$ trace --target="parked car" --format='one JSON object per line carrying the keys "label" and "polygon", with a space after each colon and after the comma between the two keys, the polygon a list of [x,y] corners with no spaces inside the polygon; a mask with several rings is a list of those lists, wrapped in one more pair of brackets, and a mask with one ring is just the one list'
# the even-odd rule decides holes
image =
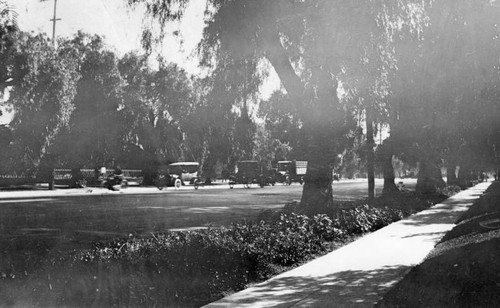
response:
{"label": "parked car", "polygon": [[188,184],[193,184],[197,189],[200,180],[198,175],[199,173],[199,162],[177,162],[165,166],[161,166],[158,171],[158,174],[155,180],[155,184],[160,190],[167,186],[172,186],[176,189],[178,189],[182,186]]}
{"label": "parked car", "polygon": [[236,173],[229,177],[229,182],[230,188],[233,188],[235,184],[244,184],[248,189],[250,184],[259,184],[260,187],[264,187],[268,183],[265,176],[262,172],[258,162],[254,161],[247,160],[249,161],[241,161],[237,162],[237,166]]}
{"label": "parked car", "polygon": [[292,182],[297,182],[302,185],[304,183],[304,179],[307,169],[307,161],[278,161],[277,168],[278,173],[278,177],[277,181],[282,183],[289,186]]}

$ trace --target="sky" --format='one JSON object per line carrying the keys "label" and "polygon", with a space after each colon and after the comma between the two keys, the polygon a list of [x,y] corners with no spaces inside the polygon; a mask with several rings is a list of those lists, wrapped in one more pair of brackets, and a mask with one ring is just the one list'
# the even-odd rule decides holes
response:
{"label": "sky", "polygon": [[[144,10],[140,8],[133,10],[126,6],[125,0],[57,0],[57,18],[62,19],[56,22],[56,37],[70,37],[79,30],[93,34],[98,34],[104,37],[107,44],[121,56],[127,52],[134,50],[141,51],[140,39]],[[205,7],[205,0],[194,0],[188,7],[184,19],[180,24],[172,23],[167,26],[167,34],[163,54],[167,60],[178,64],[192,74],[197,73],[197,64],[190,57],[191,53],[201,38],[204,25],[203,15]],[[44,32],[52,37],[52,21],[54,10],[54,0],[6,0],[14,7],[18,14],[18,24],[23,31]],[[172,35],[175,30],[183,34],[183,42],[182,46],[178,36]]]}

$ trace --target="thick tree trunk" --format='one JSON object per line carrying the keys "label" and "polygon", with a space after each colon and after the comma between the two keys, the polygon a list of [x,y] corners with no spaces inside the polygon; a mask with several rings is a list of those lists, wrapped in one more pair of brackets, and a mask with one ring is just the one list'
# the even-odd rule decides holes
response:
{"label": "thick tree trunk", "polygon": [[366,108],[366,125],[367,129],[366,144],[367,166],[368,188],[368,198],[372,200],[375,196],[375,177],[374,166],[375,162],[374,145],[375,145],[374,138],[373,124],[372,109],[369,107]]}
{"label": "thick tree trunk", "polygon": [[317,83],[315,89],[308,89],[296,73],[291,63],[286,50],[282,47],[280,35],[277,31],[274,39],[268,41],[266,56],[273,66],[290,97],[290,101],[302,115],[303,125],[302,129],[305,135],[303,147],[305,152],[303,157],[308,161],[308,166],[301,201],[301,207],[304,212],[314,213],[315,209],[333,207],[332,180],[333,163],[335,156],[333,149],[335,134],[334,127],[343,121],[342,111],[338,108],[337,87],[330,74],[320,66],[313,69],[313,76]]}
{"label": "thick tree trunk", "polygon": [[379,152],[380,156],[379,159],[381,163],[383,171],[384,180],[383,195],[387,195],[396,193],[400,192],[395,183],[395,177],[393,163],[392,158],[393,160],[393,155],[394,151],[393,146],[393,142],[390,138],[385,140],[381,146],[381,150]]}
{"label": "thick tree trunk", "polygon": [[382,163],[384,178],[384,180],[383,195],[387,195],[391,194],[398,193],[400,192],[395,183],[395,179],[393,163],[392,162],[393,154],[389,150],[386,154],[382,159]]}
{"label": "thick tree trunk", "polygon": [[143,172],[143,185],[153,185],[158,172],[158,168],[160,167],[160,163],[158,158],[156,154],[156,148],[153,146],[149,146],[144,146],[142,166]]}
{"label": "thick tree trunk", "polygon": [[446,186],[446,185],[442,177],[440,168],[436,164],[431,162],[427,160],[422,160],[419,164],[419,173],[416,188],[416,192],[421,193],[435,193],[438,188],[442,188]]}
{"label": "thick tree trunk", "polygon": [[308,165],[301,201],[301,207],[305,213],[316,213],[319,211],[326,210],[332,208],[333,203],[332,202],[333,198],[332,191],[332,169],[321,166],[310,161]]}
{"label": "thick tree trunk", "polygon": [[460,167],[458,177],[458,185],[463,189],[470,187],[472,185],[472,181],[475,180],[475,177],[472,169],[466,164],[461,164]]}
{"label": "thick tree trunk", "polygon": [[309,121],[305,123],[303,128],[306,134],[305,147],[306,151],[305,156],[308,162],[307,172],[305,176],[305,182],[301,202],[301,207],[305,213],[314,213],[320,210],[325,210],[333,206],[332,186],[333,174],[333,160],[335,156],[332,149],[329,141],[332,137],[332,128],[324,123]]}

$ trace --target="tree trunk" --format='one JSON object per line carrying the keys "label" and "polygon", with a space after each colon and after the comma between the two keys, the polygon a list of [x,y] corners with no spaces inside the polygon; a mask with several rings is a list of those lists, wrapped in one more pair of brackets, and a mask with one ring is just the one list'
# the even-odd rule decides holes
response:
{"label": "tree trunk", "polygon": [[332,183],[333,162],[335,158],[333,147],[335,135],[334,128],[343,123],[343,114],[338,103],[336,80],[320,66],[315,67],[312,71],[314,79],[318,82],[315,89],[307,89],[300,77],[296,74],[286,50],[282,47],[280,35],[276,30],[275,38],[268,41],[266,56],[274,68],[290,97],[290,101],[302,115],[303,125],[302,129],[305,135],[303,147],[305,150],[304,157],[308,162],[301,202],[301,207],[304,212],[314,213],[316,209],[333,207]]}
{"label": "tree trunk", "polygon": [[301,202],[301,207],[304,213],[315,213],[329,209],[333,206],[332,184],[333,180],[332,174],[333,170],[333,165],[331,161],[334,156],[328,148],[328,142],[324,142],[331,137],[331,131],[321,127],[323,125],[311,125],[314,127],[303,127],[307,132],[306,143],[307,151],[305,154],[308,164],[307,169]]}
{"label": "tree trunk", "polygon": [[158,169],[160,166],[160,162],[156,154],[156,148],[151,145],[144,145],[142,166],[143,172],[143,185],[154,185],[154,181],[158,173]]}
{"label": "tree trunk", "polygon": [[397,193],[401,192],[400,191],[397,187],[395,183],[394,166],[393,168],[392,160],[393,156],[392,153],[390,153],[384,157],[382,162],[383,166],[384,181],[383,194],[386,195]]}
{"label": "tree trunk", "polygon": [[472,186],[472,181],[475,179],[473,171],[468,165],[469,164],[461,164],[460,167],[457,182],[458,180],[458,185],[463,189],[465,189],[471,186]]}
{"label": "tree trunk", "polygon": [[447,184],[450,185],[458,185],[459,183],[458,178],[456,175],[456,164],[452,163],[453,162],[448,162],[447,167]]}
{"label": "tree trunk", "polygon": [[366,140],[367,170],[368,184],[368,198],[372,200],[375,196],[375,182],[374,163],[375,159],[374,148],[375,143],[374,140],[373,124],[372,109],[370,106],[365,109],[366,115],[366,129],[367,133]]}
{"label": "tree trunk", "polygon": [[332,209],[333,204],[332,185],[332,168],[324,168],[324,167],[314,163],[308,162],[308,166],[301,201],[301,207],[304,213],[315,213],[325,211]]}
{"label": "tree trunk", "polygon": [[207,132],[208,133],[204,135],[204,138],[202,146],[202,150],[199,169],[202,176],[207,177],[212,177],[213,166],[214,165],[209,162],[210,158],[210,141],[212,133],[212,127],[209,127]]}
{"label": "tree trunk", "polygon": [[445,182],[442,178],[441,171],[437,164],[427,160],[422,160],[419,164],[419,173],[417,181],[416,190],[417,193],[435,193],[438,188],[442,188],[446,186]]}
{"label": "tree trunk", "polygon": [[393,147],[393,141],[389,139],[386,139],[383,144],[380,153],[381,155],[380,160],[382,165],[384,180],[383,195],[387,195],[396,193],[400,192],[395,183],[395,176],[394,172],[393,161],[392,162],[394,152]]}

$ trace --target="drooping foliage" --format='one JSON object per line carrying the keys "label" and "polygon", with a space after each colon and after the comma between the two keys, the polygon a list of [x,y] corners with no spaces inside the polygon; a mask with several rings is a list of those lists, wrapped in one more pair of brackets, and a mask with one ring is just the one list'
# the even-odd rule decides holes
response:
{"label": "drooping foliage", "polygon": [[187,156],[189,151],[186,147],[185,132],[189,125],[187,120],[194,106],[193,95],[190,82],[185,72],[174,64],[160,62],[159,69],[154,71],[150,68],[146,57],[135,54],[128,54],[119,61],[119,70],[125,83],[123,99],[124,109],[129,124],[128,131],[128,143],[131,153],[123,156],[133,159],[135,155],[141,162],[136,167],[144,170],[148,176],[154,176],[155,171],[160,164],[177,160],[191,160]]}
{"label": "drooping foliage", "polygon": [[0,93],[3,95],[5,88],[13,84],[17,72],[12,69],[15,61],[15,53],[16,35],[19,30],[17,24],[17,13],[6,1],[0,1]]}
{"label": "drooping foliage", "polygon": [[[306,206],[330,202],[331,196],[330,190],[331,174],[338,154],[343,152],[345,147],[342,143],[346,130],[346,108],[340,103],[337,93],[340,77],[350,76],[350,72],[363,72],[349,79],[356,80],[350,86],[361,91],[372,91],[376,97],[387,92],[387,71],[395,68],[392,41],[403,32],[418,33],[423,30],[425,1],[413,1],[409,3],[401,1],[307,1],[207,1],[207,24],[200,47],[201,63],[210,66],[215,70],[233,62],[257,63],[263,59],[269,62],[279,77],[289,103],[302,122],[304,158],[310,162],[302,202]],[[162,10],[149,10],[147,15],[159,21],[160,28],[165,25],[166,20],[179,17],[187,1],[174,2],[152,1]],[[256,65],[247,68],[251,76],[255,76]],[[226,75],[234,74],[234,71],[225,70]],[[234,79],[240,83],[249,79]],[[131,1],[135,4],[145,1]]]}
{"label": "drooping foliage", "polygon": [[437,1],[428,9],[429,21],[426,31],[422,33],[423,40],[401,42],[397,50],[399,69],[392,79],[393,97],[391,136],[405,154],[411,156],[420,163],[419,191],[431,191],[444,184],[440,170],[445,159],[448,166],[449,174],[448,179],[455,183],[455,167],[460,165],[462,173],[469,174],[471,170],[480,166],[469,166],[478,162],[492,161],[492,154],[488,160],[483,157],[472,157],[472,153],[491,153],[491,146],[478,146],[485,143],[476,138],[484,134],[484,116],[496,110],[493,104],[487,105],[481,93],[494,84],[498,84],[498,70],[496,66],[498,50],[496,19],[498,8],[489,1],[472,2],[464,1]]}
{"label": "drooping foliage", "polygon": [[[105,44],[100,36],[92,36],[79,32],[74,38],[60,43],[58,50],[60,56],[68,55],[72,57],[80,75],[82,76],[77,85],[76,94],[74,101],[75,110],[71,118],[70,126],[60,144],[60,155],[74,167],[87,167],[94,168],[98,166],[110,165],[119,155],[122,145],[123,135],[126,124],[122,117],[123,109],[121,98],[123,82],[117,67],[118,59],[114,53],[106,49]],[[71,148],[65,149],[66,144],[72,144]]]}
{"label": "drooping foliage", "polygon": [[68,126],[75,107],[74,100],[76,93],[77,83],[80,77],[76,64],[70,56],[59,56],[44,35],[33,36],[26,34],[20,34],[17,39],[16,62],[12,70],[21,73],[9,93],[9,103],[14,107],[14,117],[10,125],[14,131],[14,141],[12,146],[13,156],[18,164],[17,168],[21,170],[33,170],[38,167],[43,159],[53,152],[53,147],[56,139],[64,128]]}

